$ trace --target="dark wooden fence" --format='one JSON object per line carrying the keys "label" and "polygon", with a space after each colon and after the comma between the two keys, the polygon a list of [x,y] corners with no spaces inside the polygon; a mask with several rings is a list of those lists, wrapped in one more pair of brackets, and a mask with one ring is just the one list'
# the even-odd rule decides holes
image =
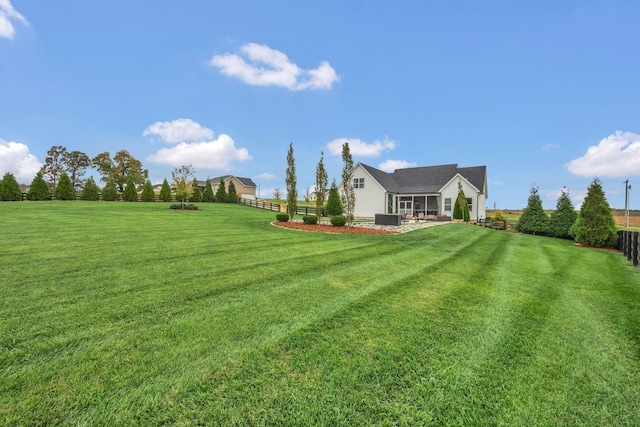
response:
{"label": "dark wooden fence", "polygon": [[499,230],[508,230],[511,228],[510,224],[508,220],[503,220],[488,218],[476,220],[476,224],[488,228]]}
{"label": "dark wooden fence", "polygon": [[[81,193],[76,193],[75,196],[75,200],[81,200]],[[22,193],[22,201],[27,201],[27,193]],[[122,194],[118,193],[117,200],[118,201],[122,201],[124,200],[122,196]],[[159,196],[156,193],[155,197],[155,201],[158,202],[162,201]],[[50,193],[50,200],[57,200],[54,195],[54,193]],[[98,201],[102,201],[102,194],[98,194]],[[171,202],[176,202],[177,200],[173,196]],[[142,201],[140,194],[138,197],[138,201]]]}
{"label": "dark wooden fence", "polygon": [[639,232],[634,231],[618,230],[619,240],[619,248],[628,261],[632,262],[634,267],[638,267],[640,262],[639,255]]}
{"label": "dark wooden fence", "polygon": [[260,201],[255,199],[251,199],[241,198],[238,203],[240,204],[268,210],[275,211],[280,211],[280,205],[272,203],[268,201]]}

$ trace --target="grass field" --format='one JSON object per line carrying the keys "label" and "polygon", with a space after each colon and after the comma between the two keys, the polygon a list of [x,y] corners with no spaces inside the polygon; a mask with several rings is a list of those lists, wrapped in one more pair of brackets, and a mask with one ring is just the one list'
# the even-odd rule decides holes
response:
{"label": "grass field", "polygon": [[0,251],[0,425],[636,425],[640,419],[640,275],[619,253],[578,248],[568,241],[502,232],[461,224],[452,224],[391,236],[313,234],[280,229],[269,224],[276,214],[244,206],[204,204],[201,212],[171,211],[165,203],[51,202],[0,203],[1,244]]}

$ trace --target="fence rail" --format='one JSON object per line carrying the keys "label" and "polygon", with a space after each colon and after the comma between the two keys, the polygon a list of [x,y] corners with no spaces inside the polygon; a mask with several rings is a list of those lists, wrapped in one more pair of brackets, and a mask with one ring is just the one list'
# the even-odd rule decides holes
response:
{"label": "fence rail", "polygon": [[250,199],[242,198],[237,202],[240,204],[273,211],[281,211],[280,204],[276,204],[266,201],[260,201],[256,199]]}
{"label": "fence rail", "polygon": [[640,263],[639,254],[639,237],[640,233],[636,231],[631,231],[621,230],[618,231],[619,239],[619,248],[628,261],[632,262],[634,267],[638,267]]}

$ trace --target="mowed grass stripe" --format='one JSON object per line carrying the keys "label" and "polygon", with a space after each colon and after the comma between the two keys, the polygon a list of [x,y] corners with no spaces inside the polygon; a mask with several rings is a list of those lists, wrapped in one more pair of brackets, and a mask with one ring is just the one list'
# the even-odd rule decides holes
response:
{"label": "mowed grass stripe", "polygon": [[[0,420],[7,424],[162,424],[277,425],[504,424],[522,425],[631,423],[638,414],[637,274],[619,255],[574,248],[569,242],[499,232],[463,225],[443,226],[397,236],[345,236],[296,233],[269,225],[275,214],[241,206],[205,205],[205,210],[183,218],[160,204],[74,203],[0,204],[3,222],[28,234],[10,237],[8,244],[24,245],[18,254],[2,247],[0,256],[29,267],[32,274],[19,276],[1,269],[0,283],[10,305],[0,309]],[[54,242],[69,250],[39,263],[24,244],[27,235],[34,246]],[[45,218],[48,223],[67,224],[67,228],[43,234]],[[95,254],[101,261],[80,262],[73,263],[85,253]],[[91,232],[82,245],[74,242]],[[71,265],[58,267],[55,259]]]}

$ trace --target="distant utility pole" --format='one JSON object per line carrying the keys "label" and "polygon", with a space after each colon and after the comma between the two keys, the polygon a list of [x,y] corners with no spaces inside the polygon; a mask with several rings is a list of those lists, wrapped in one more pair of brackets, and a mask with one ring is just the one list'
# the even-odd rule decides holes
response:
{"label": "distant utility pole", "polygon": [[630,186],[629,181],[628,179],[624,181],[625,185],[625,211],[624,224],[625,228],[629,228],[629,190],[631,190],[631,184]]}

